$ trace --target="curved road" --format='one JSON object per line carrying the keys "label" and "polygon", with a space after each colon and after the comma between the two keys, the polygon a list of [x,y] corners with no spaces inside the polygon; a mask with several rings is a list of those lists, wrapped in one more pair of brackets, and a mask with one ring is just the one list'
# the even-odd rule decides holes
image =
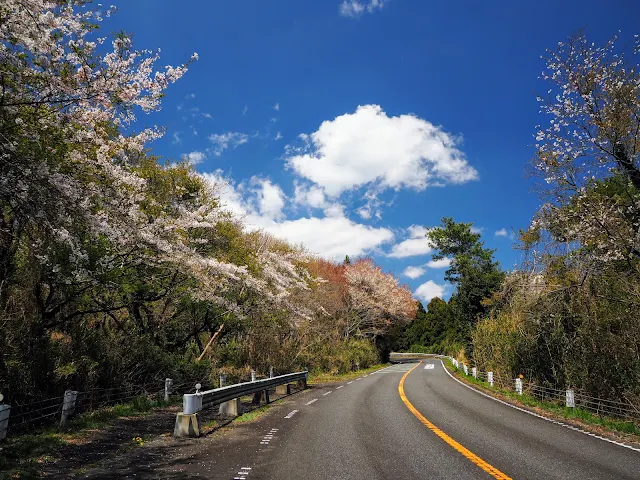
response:
{"label": "curved road", "polygon": [[[403,364],[393,366],[352,382],[307,392],[290,411],[299,410],[289,418],[279,416],[278,429],[267,444],[262,444],[249,473],[241,476],[247,479],[427,479],[503,478],[526,479],[640,479],[640,453],[532,416],[483,396],[452,379],[438,359],[421,364]],[[402,400],[398,390],[399,383],[410,369],[404,383],[405,397],[425,419],[443,432],[445,437],[484,462],[484,468],[468,458],[423,424]]]}
{"label": "curved road", "polygon": [[131,453],[130,458],[114,458],[111,463],[82,476],[91,480],[118,478],[198,479],[202,478],[251,480],[266,479],[501,479],[640,479],[640,450],[633,450],[533,416],[482,395],[452,378],[438,359],[428,359],[421,364],[415,363],[395,365],[352,381],[318,387],[287,397],[254,422],[237,424],[231,429],[202,438],[176,441],[166,438]]}

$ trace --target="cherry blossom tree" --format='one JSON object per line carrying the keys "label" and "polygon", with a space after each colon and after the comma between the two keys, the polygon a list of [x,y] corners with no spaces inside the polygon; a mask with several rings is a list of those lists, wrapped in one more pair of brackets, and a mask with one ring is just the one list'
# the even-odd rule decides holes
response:
{"label": "cherry blossom tree", "polygon": [[542,180],[542,194],[545,202],[532,227],[546,229],[554,240],[564,244],[571,250],[578,246],[587,250],[593,257],[604,261],[628,259],[639,255],[640,243],[640,162],[638,155],[640,144],[640,73],[637,62],[640,45],[637,38],[630,48],[621,48],[618,39],[614,38],[601,47],[591,43],[584,34],[578,34],[548,53],[546,70],[541,77],[550,85],[547,94],[539,98],[542,113],[550,120],[547,126],[538,128],[534,169]]}
{"label": "cherry blossom tree", "polygon": [[400,285],[398,279],[392,275],[384,273],[371,259],[362,259],[345,266],[345,277],[347,281],[349,294],[349,304],[351,312],[347,320],[346,337],[357,334],[374,337],[385,333],[394,323],[407,321],[415,317],[417,305],[408,287]]}

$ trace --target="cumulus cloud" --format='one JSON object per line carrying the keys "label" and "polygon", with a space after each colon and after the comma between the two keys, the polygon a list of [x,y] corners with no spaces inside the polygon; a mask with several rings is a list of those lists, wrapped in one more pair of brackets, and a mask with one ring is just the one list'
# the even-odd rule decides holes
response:
{"label": "cumulus cloud", "polygon": [[275,111],[279,111],[280,110],[280,106],[279,103],[276,103],[273,107],[273,108]]}
{"label": "cumulus cloud", "polygon": [[179,132],[174,132],[172,135],[172,143],[175,144],[180,144],[182,140],[181,139]]}
{"label": "cumulus cloud", "polygon": [[[344,216],[343,207],[338,204],[328,204],[324,210],[325,217],[305,217],[294,219],[274,218],[273,212],[277,212],[278,201],[264,203],[261,199],[269,195],[270,189],[279,186],[272,184],[260,192],[260,188],[251,188],[243,184],[235,185],[232,181],[224,179],[221,170],[216,172],[202,174],[214,187],[226,209],[243,219],[248,229],[261,229],[295,244],[303,244],[310,252],[332,260],[342,260],[346,254],[355,257],[367,254],[384,244],[393,241],[394,235],[391,230],[384,228],[377,228],[356,223]],[[250,183],[255,186],[262,180],[253,178]]]}
{"label": "cumulus cloud", "polygon": [[283,138],[282,133],[278,131],[274,139],[277,140],[279,140]]}
{"label": "cumulus cloud", "polygon": [[205,153],[203,152],[198,151],[195,151],[185,154],[182,155],[182,158],[191,164],[194,165],[201,163],[206,157]]}
{"label": "cumulus cloud", "polygon": [[408,277],[412,279],[414,279],[418,278],[423,275],[426,271],[423,267],[419,266],[409,266],[404,269],[403,274],[403,275]]}
{"label": "cumulus cloud", "polygon": [[228,133],[216,134],[211,134],[208,138],[213,145],[211,150],[216,156],[220,156],[225,149],[232,148],[234,149],[243,144],[248,142],[249,138],[247,134],[236,132],[226,132]]}
{"label": "cumulus cloud", "polygon": [[432,260],[430,261],[425,265],[429,268],[437,269],[444,268],[448,268],[451,264],[451,259],[447,258],[442,258],[444,259],[436,260]]}
{"label": "cumulus cloud", "polygon": [[285,205],[286,196],[279,185],[273,184],[269,179],[260,179],[254,178],[253,181],[258,187],[254,191],[260,214],[267,218],[277,220],[283,218],[283,209]]}
{"label": "cumulus cloud", "polygon": [[312,186],[297,184],[295,184],[294,191],[294,202],[297,204],[314,208],[324,208],[328,207],[323,189],[316,186]]}
{"label": "cumulus cloud", "polygon": [[506,229],[505,228],[501,228],[503,229],[498,230],[495,232],[495,236],[508,237],[508,233]]}
{"label": "cumulus cloud", "polygon": [[323,122],[316,132],[299,135],[305,145],[300,148],[289,148],[286,160],[288,166],[297,174],[323,187],[329,196],[338,196],[344,191],[365,186],[380,191],[389,188],[397,190],[403,188],[422,190],[433,184],[462,183],[479,178],[476,170],[468,164],[464,154],[458,149],[459,139],[445,132],[439,127],[414,115],[409,114],[389,117],[378,105],[359,106],[354,113],[341,115],[332,120]]}
{"label": "cumulus cloud", "polygon": [[409,233],[409,238],[399,243],[394,245],[388,255],[389,257],[400,258],[430,254],[433,250],[433,249],[428,239],[426,238],[427,228],[422,226],[412,225],[407,229]]}
{"label": "cumulus cloud", "polygon": [[373,13],[374,11],[383,7],[387,0],[372,0],[366,1],[358,0],[343,0],[339,7],[339,11],[342,16],[351,17],[358,17],[366,13]]}
{"label": "cumulus cloud", "polygon": [[420,300],[424,303],[430,302],[433,298],[437,297],[442,298],[446,292],[446,285],[442,285],[438,284],[431,280],[429,280],[421,285],[414,291],[414,296]]}

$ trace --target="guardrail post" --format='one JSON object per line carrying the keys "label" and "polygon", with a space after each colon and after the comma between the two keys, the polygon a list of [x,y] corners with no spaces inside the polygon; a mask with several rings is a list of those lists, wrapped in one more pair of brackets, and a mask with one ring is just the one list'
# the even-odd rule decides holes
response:
{"label": "guardrail post", "polygon": [[196,437],[200,436],[200,432],[198,420],[198,411],[200,411],[202,407],[202,396],[199,392],[200,384],[196,384],[196,394],[185,394],[183,397],[183,412],[176,414],[176,420],[174,428],[174,437],[181,437],[185,436]]}
{"label": "guardrail post", "polygon": [[73,415],[75,410],[75,406],[77,398],[78,392],[76,391],[67,390],[64,394],[62,409],[60,424],[61,428],[67,424],[69,417]]}
{"label": "guardrail post", "polygon": [[566,389],[566,407],[575,408],[575,399],[574,390],[570,389]]}
{"label": "guardrail post", "polygon": [[164,401],[169,403],[169,398],[171,393],[172,393],[173,380],[170,378],[166,378],[165,381]]}
{"label": "guardrail post", "polygon": [[465,375],[468,375],[468,368],[466,364],[463,364],[463,370]]}
{"label": "guardrail post", "polygon": [[219,405],[219,414],[223,415],[232,416],[238,416],[242,414],[242,405],[239,397],[231,400],[224,402]]}
{"label": "guardrail post", "polygon": [[[7,404],[0,404],[0,440],[4,440],[7,436],[9,419],[11,406]],[[0,402],[3,400],[3,396],[4,395],[0,394]]]}
{"label": "guardrail post", "polygon": [[472,376],[475,378],[477,378],[477,369],[476,367],[472,367]]}
{"label": "guardrail post", "polygon": [[515,391],[520,395],[522,395],[522,379],[520,378],[516,378],[515,381]]}
{"label": "guardrail post", "polygon": [[487,378],[488,382],[492,388],[493,386],[493,372],[491,371],[489,372],[487,372]]}

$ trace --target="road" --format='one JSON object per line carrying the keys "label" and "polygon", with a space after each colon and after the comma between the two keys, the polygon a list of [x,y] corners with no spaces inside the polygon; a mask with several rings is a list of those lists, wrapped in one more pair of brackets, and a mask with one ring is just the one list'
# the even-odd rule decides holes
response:
{"label": "road", "polygon": [[[128,470],[129,478],[209,478],[255,480],[262,479],[508,479],[640,479],[640,452],[611,443],[525,413],[484,396],[453,379],[438,359],[425,362],[395,365],[352,381],[314,388],[292,396],[254,423],[237,425],[228,434],[215,438],[193,440],[192,447],[184,447],[179,455],[158,454],[165,462],[149,461],[144,469]],[[141,464],[138,457],[132,464],[138,468]],[[104,477],[114,478],[113,470]]]}
{"label": "road", "polygon": [[[537,418],[485,397],[455,381],[445,371],[440,361],[434,360],[432,368],[414,364],[396,365],[354,381],[311,392],[313,399],[306,395],[271,429],[276,428],[268,443],[261,444],[253,465],[244,465],[247,479],[462,479],[466,478],[563,479],[640,479],[640,453]],[[398,388],[401,379],[410,370],[404,381],[405,396],[418,412],[442,432],[485,463],[484,469],[466,457],[422,423],[401,399]]]}

